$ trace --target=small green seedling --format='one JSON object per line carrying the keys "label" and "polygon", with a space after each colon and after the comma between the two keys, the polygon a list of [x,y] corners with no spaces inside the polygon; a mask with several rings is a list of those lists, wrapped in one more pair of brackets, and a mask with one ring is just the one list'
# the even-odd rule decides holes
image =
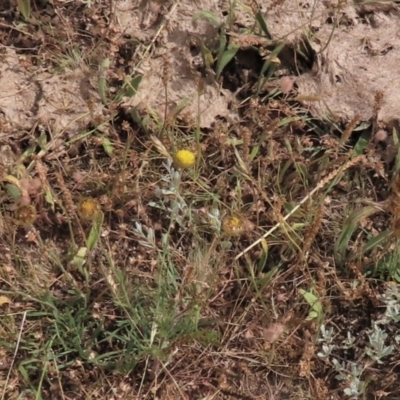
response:
{"label": "small green seedling", "polygon": [[307,320],[320,319],[322,319],[321,318],[323,314],[323,308],[321,303],[317,296],[312,293],[311,291],[307,291],[303,289],[298,290],[300,293],[311,307],[311,309],[308,315]]}

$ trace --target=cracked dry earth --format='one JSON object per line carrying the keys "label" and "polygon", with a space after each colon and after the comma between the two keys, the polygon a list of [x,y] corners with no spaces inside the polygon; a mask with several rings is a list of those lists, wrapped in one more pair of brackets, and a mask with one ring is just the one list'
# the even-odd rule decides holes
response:
{"label": "cracked dry earth", "polygon": [[[82,18],[88,37],[74,28],[74,19],[67,14],[83,9],[83,5],[68,6],[73,2],[56,1],[49,18],[50,6],[38,11],[38,15],[46,15],[46,22],[61,26],[59,35],[73,43],[74,36],[82,36],[76,45],[64,45],[66,59],[60,59],[53,47],[60,43],[52,43],[41,27],[29,33],[28,37],[36,35],[35,39],[22,41],[23,34],[11,32],[3,27],[0,73],[1,96],[0,105],[4,123],[27,131],[39,123],[48,127],[58,137],[64,132],[72,138],[95,118],[106,121],[110,110],[105,110],[98,93],[99,80],[105,75],[108,80],[121,79],[126,72],[144,76],[136,96],[124,99],[123,107],[129,111],[133,107],[144,111],[153,110],[163,116],[166,102],[169,113],[183,105],[183,114],[189,120],[195,121],[200,108],[200,127],[210,127],[217,118],[225,118],[229,121],[237,121],[237,95],[241,88],[229,89],[220,87],[211,76],[207,85],[198,98],[198,75],[202,65],[199,43],[203,41],[211,50],[218,43],[218,29],[201,20],[193,24],[193,16],[199,11],[210,10],[223,22],[229,9],[229,1],[206,1],[167,3],[154,1],[144,2],[118,0],[112,2],[114,9],[110,17],[109,5],[100,3],[84,11]],[[351,120],[357,113],[363,121],[373,117],[375,93],[382,92],[383,98],[379,119],[383,125],[397,126],[400,85],[400,73],[397,67],[400,62],[400,12],[397,3],[362,5],[350,3],[335,11],[329,3],[306,1],[286,1],[270,9],[268,1],[259,4],[268,17],[269,29],[274,40],[284,42],[293,48],[304,43],[305,34],[313,53],[313,62],[306,68],[301,68],[298,63],[289,67],[282,62],[282,73],[290,72],[298,88],[299,99],[317,95],[319,101],[306,103],[313,114],[323,117],[331,113],[341,120]],[[237,26],[252,26],[251,8],[238,4],[234,11],[234,20]],[[170,81],[166,100],[162,80],[162,67],[168,58]],[[122,54],[129,59],[122,68],[115,68]],[[255,67],[243,60],[240,70],[251,70]],[[8,7],[3,3],[1,15],[7,22]],[[110,68],[101,68],[105,57],[111,61]],[[32,54],[19,47],[26,45],[33,46]],[[101,36],[107,37],[108,45],[102,44]],[[244,50],[246,41],[240,41]],[[138,41],[144,45],[135,46]]]}
{"label": "cracked dry earth", "polygon": [[[198,120],[201,128],[210,128],[220,117],[232,123],[239,120],[240,95],[245,77],[259,72],[259,57],[249,61],[246,53],[254,36],[243,38],[238,33],[238,27],[252,27],[255,19],[247,2],[238,3],[234,11],[234,25],[229,33],[241,46],[236,66],[243,79],[223,88],[210,72],[199,96],[199,75],[205,72],[199,43],[203,42],[210,49],[218,45],[218,28],[200,20],[193,24],[193,16],[199,11],[210,10],[222,21],[227,21],[230,1],[199,0],[187,2],[139,1],[118,0],[93,2],[90,8],[87,1],[56,1],[51,2],[37,1],[32,8],[32,16],[41,23],[14,25],[17,1],[3,1],[0,7],[0,106],[1,118],[0,149],[3,166],[11,165],[17,154],[7,143],[11,136],[16,142],[28,133],[43,129],[50,133],[52,146],[47,148],[47,160],[55,159],[65,153],[65,143],[73,141],[92,127],[111,135],[107,125],[117,111],[103,103],[100,88],[105,79],[109,85],[109,94],[115,95],[128,76],[143,75],[136,96],[124,96],[118,106],[118,112],[136,110],[140,113],[157,112],[162,118],[166,107],[169,115],[182,107],[181,117],[192,124]],[[374,114],[374,97],[379,91],[384,98],[377,118],[382,126],[399,127],[400,81],[400,10],[397,3],[367,4],[344,2],[340,8],[332,6],[331,2],[290,0],[271,6],[271,2],[262,0],[258,3],[267,19],[272,41],[257,39],[257,46],[269,50],[276,43],[286,42],[289,56],[298,45],[310,49],[311,60],[284,60],[269,84],[279,86],[280,75],[287,75],[295,82],[297,93],[313,115],[323,118],[330,114],[344,121],[351,120],[356,114],[368,121]],[[244,374],[248,378],[242,379],[240,374],[220,377],[212,399],[292,399],[290,392],[284,388],[275,388],[265,375]],[[169,80],[167,96],[162,83],[162,69],[167,58],[169,66]],[[180,398],[172,386],[164,398]],[[307,101],[307,96],[317,97],[319,101]]]}
{"label": "cracked dry earth", "polygon": [[[299,97],[318,96],[319,102],[309,102],[310,110],[314,115],[322,117],[331,113],[337,118],[348,121],[358,114],[362,120],[369,120],[374,114],[374,95],[382,91],[384,100],[379,115],[380,122],[392,126],[398,124],[397,104],[400,100],[400,74],[398,66],[400,61],[400,6],[393,2],[373,4],[343,3],[339,8],[328,2],[306,1],[286,1],[273,6],[267,1],[258,2],[267,20],[272,39],[286,43],[290,47],[305,46],[311,49],[313,59],[307,70],[301,70],[298,64],[291,68],[292,78],[296,81]],[[192,118],[197,114],[196,95],[196,78],[199,53],[199,40],[212,49],[218,39],[218,29],[200,20],[193,26],[192,20],[197,11],[210,10],[223,22],[230,7],[228,1],[203,0],[189,3],[181,2],[168,9],[164,8],[162,2],[148,2],[141,8],[129,2],[115,1],[115,19],[126,34],[144,41],[150,41],[157,37],[157,46],[152,56],[145,59],[138,69],[144,76],[140,91],[128,103],[133,106],[151,107],[161,113],[166,101],[160,72],[164,56],[168,56],[171,80],[168,90],[168,108],[173,109],[185,98],[188,102],[185,110]],[[218,116],[232,119],[236,117],[232,91],[218,87],[210,76],[210,82],[200,98],[201,120],[202,127],[209,127]],[[254,21],[249,4],[237,4],[233,16],[236,26],[251,27]],[[244,63],[240,66],[243,70],[255,68]],[[282,63],[281,70],[285,71],[288,66]]]}

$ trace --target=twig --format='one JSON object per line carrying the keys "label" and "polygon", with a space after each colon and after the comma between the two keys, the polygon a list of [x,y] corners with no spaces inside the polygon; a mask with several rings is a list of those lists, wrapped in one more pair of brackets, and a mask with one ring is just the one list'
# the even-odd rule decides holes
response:
{"label": "twig", "polygon": [[12,369],[17,355],[21,339],[24,325],[26,318],[27,312],[25,311],[23,315],[23,316],[18,337],[16,347],[11,364],[10,368],[9,369],[5,383],[4,389],[2,395],[1,400],[4,400],[8,383],[10,378]]}

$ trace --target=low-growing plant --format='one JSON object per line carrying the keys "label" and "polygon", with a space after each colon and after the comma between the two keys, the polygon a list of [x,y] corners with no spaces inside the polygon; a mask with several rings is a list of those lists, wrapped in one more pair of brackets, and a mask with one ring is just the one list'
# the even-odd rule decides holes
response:
{"label": "low-growing plant", "polygon": [[[320,345],[320,350],[317,355],[322,360],[333,367],[337,373],[336,379],[342,383],[343,391],[345,395],[353,399],[364,399],[366,395],[366,390],[370,381],[369,376],[373,369],[375,363],[381,364],[385,363],[388,357],[393,354],[400,339],[400,335],[394,335],[393,332],[397,329],[395,324],[399,322],[400,298],[398,284],[390,283],[387,287],[386,291],[380,298],[385,306],[385,310],[381,317],[371,322],[371,327],[366,330],[364,338],[354,337],[350,331],[343,331],[339,332],[332,326],[328,327],[323,323],[320,328],[320,337],[318,341]],[[358,355],[353,359],[343,358],[343,354],[349,354],[350,349],[352,354]],[[387,344],[390,340],[393,344]],[[346,339],[338,340],[341,337]]]}

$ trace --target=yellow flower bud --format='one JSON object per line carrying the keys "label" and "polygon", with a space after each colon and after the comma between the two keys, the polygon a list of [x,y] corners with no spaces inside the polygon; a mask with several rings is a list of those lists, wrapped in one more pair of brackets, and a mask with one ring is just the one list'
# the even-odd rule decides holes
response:
{"label": "yellow flower bud", "polygon": [[23,205],[19,207],[15,210],[14,216],[14,220],[17,225],[23,226],[27,227],[30,226],[36,221],[37,217],[37,213],[35,207],[32,205]]}
{"label": "yellow flower bud", "polygon": [[232,215],[234,216],[228,216],[223,219],[222,224],[222,228],[223,232],[231,236],[237,236],[243,234],[246,229],[246,225],[245,220],[241,217],[237,215]]}
{"label": "yellow flower bud", "polygon": [[80,203],[77,210],[78,214],[82,220],[88,221],[92,221],[94,220],[100,215],[101,211],[101,207],[99,203],[96,199],[90,198],[84,198]]}

